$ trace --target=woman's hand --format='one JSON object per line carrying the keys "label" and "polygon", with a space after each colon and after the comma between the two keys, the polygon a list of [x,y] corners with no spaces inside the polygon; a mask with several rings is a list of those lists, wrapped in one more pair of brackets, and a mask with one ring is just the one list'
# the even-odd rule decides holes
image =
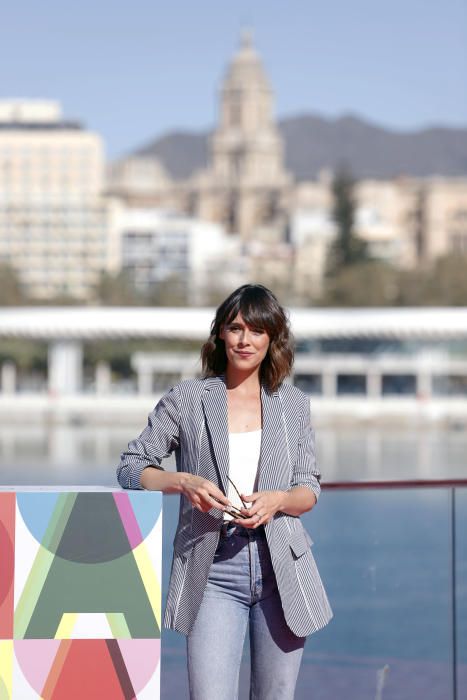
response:
{"label": "woman's hand", "polygon": [[180,481],[181,491],[189,500],[193,506],[202,512],[206,513],[212,508],[216,508],[223,511],[225,506],[231,505],[229,501],[219,488],[212,482],[202,477],[185,473],[180,473]]}
{"label": "woman's hand", "polygon": [[261,525],[267,524],[273,517],[279,511],[292,516],[299,516],[312,509],[316,502],[316,497],[312,491],[306,486],[298,486],[286,491],[268,491],[256,492],[250,495],[241,495],[243,501],[253,504],[249,509],[241,508],[241,512],[249,517],[246,519],[236,519],[234,523],[249,528],[255,528]]}
{"label": "woman's hand", "polygon": [[233,522],[247,528],[254,529],[269,522],[277,512],[282,510],[286,494],[284,491],[263,491],[256,492],[248,496],[241,494],[242,501],[254,504],[248,509],[242,508],[240,512],[249,517],[246,519],[237,519]]}

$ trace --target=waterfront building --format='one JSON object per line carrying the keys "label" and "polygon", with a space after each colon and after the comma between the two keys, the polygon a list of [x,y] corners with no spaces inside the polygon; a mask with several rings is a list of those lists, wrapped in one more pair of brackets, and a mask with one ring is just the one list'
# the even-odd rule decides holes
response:
{"label": "waterfront building", "polygon": [[0,100],[0,261],[9,264],[17,273],[28,296],[43,299],[60,296],[71,296],[80,299],[89,298],[101,272],[117,270],[120,264],[119,244],[114,234],[113,219],[118,204],[102,197],[104,181],[104,160],[103,145],[100,136],[85,129],[80,123],[63,119],[59,103],[42,100]]}
{"label": "waterfront building", "polygon": [[187,217],[176,213],[154,209],[123,208],[119,214],[117,228],[122,248],[122,269],[127,272],[136,289],[148,296],[153,289],[164,292],[164,285],[171,285],[171,297],[177,296],[193,305],[205,303],[213,291],[224,293],[240,281],[236,274],[241,264],[241,258],[238,241],[227,236],[220,225]]}
{"label": "waterfront building", "polygon": [[172,208],[177,207],[177,195],[175,191],[174,184],[162,164],[156,159],[137,155],[125,158],[109,164],[107,172],[107,182],[108,194],[119,198],[125,206],[139,208],[155,208],[159,207]]}
{"label": "waterfront building", "polygon": [[[427,421],[467,424],[467,308],[428,308],[419,309],[290,309],[292,330],[297,343],[296,361],[291,381],[311,396],[314,410],[322,423],[382,420],[405,424]],[[192,341],[198,349],[204,340],[214,314],[214,308],[123,308],[64,307],[7,309],[0,310],[0,338],[34,339],[48,344],[48,368],[44,383],[48,391],[25,394],[19,385],[20,378],[11,359],[0,367],[0,415],[9,420],[29,402],[41,416],[56,416],[57,420],[91,419],[95,416],[127,416],[128,411],[139,410],[152,404],[156,396],[181,379],[194,377],[201,371],[198,352],[191,354],[177,350],[178,341]],[[109,365],[102,361],[96,364],[94,383],[84,386],[83,345],[104,340],[118,342],[125,339],[160,339],[171,342],[173,351],[150,352],[143,346],[130,358],[133,371],[130,383],[125,379],[126,400],[110,403],[104,399],[111,393],[124,390],[112,381]]]}
{"label": "waterfront building", "polygon": [[448,253],[467,254],[467,178],[456,178],[434,177],[428,179],[421,188],[421,194],[423,211],[424,233],[422,244],[421,255],[424,261],[429,261]]}
{"label": "waterfront building", "polygon": [[289,220],[288,237],[291,247],[294,252],[293,261],[293,281],[295,296],[299,299],[309,300],[310,295],[317,297],[321,293],[326,260],[329,248],[336,234],[336,226],[332,216],[331,173],[323,171],[316,182],[298,183],[295,189]]}
{"label": "waterfront building", "polygon": [[356,183],[355,194],[356,205],[355,220],[355,230],[357,235],[367,242],[370,255],[374,258],[386,261],[400,268],[412,268],[419,263],[418,241],[423,232],[418,229],[421,221],[420,203],[420,183],[407,178],[399,178],[392,180],[363,180]]}

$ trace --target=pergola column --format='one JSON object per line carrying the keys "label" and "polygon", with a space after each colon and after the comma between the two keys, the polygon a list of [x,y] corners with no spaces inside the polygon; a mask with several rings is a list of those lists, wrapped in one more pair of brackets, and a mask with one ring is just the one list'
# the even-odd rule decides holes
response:
{"label": "pergola column", "polygon": [[367,373],[367,395],[372,398],[380,398],[382,394],[382,376],[380,371],[376,369],[370,368]]}
{"label": "pergola column", "polygon": [[95,374],[95,382],[96,392],[98,395],[109,394],[111,391],[111,369],[109,363],[104,361],[99,361],[96,367]]}
{"label": "pergola column", "polygon": [[51,342],[48,349],[48,385],[49,393],[54,395],[75,394],[80,392],[82,388],[83,365],[83,350],[81,341],[71,340],[57,340]]}
{"label": "pergola column", "polygon": [[432,380],[431,371],[424,369],[422,369],[417,372],[416,381],[416,394],[418,398],[425,399],[430,398],[432,394]]}
{"label": "pergola column", "polygon": [[16,391],[16,368],[15,364],[11,361],[5,361],[1,366],[0,389],[3,394],[14,394]]}
{"label": "pergola column", "polygon": [[137,371],[137,386],[138,394],[143,395],[147,395],[152,394],[153,390],[153,372],[150,368],[146,367],[138,367],[136,371]]}
{"label": "pergola column", "polygon": [[334,398],[337,394],[337,375],[335,370],[330,368],[326,368],[322,373],[322,396],[326,398]]}

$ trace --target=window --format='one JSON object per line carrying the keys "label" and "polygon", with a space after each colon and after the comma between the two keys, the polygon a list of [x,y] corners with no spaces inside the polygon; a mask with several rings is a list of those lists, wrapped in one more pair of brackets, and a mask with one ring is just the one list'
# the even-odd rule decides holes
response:
{"label": "window", "polygon": [[409,395],[414,396],[416,393],[416,379],[415,375],[409,374],[384,374],[382,377],[382,395]]}
{"label": "window", "polygon": [[321,375],[317,374],[295,374],[294,379],[294,385],[299,388],[306,393],[312,395],[318,395],[322,394],[322,379]]}
{"label": "window", "polygon": [[366,385],[367,379],[365,375],[353,374],[339,374],[337,377],[337,395],[362,395],[366,394],[367,389]]}
{"label": "window", "polygon": [[467,375],[434,375],[432,381],[432,390],[434,395],[443,396],[467,396]]}

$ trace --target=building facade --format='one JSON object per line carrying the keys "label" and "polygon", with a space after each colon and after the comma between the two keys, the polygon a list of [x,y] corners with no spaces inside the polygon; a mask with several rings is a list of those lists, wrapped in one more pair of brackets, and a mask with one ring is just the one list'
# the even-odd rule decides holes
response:
{"label": "building facade", "polygon": [[[209,261],[217,259],[221,239],[229,266],[219,264],[208,276],[212,288],[258,279],[297,303],[318,297],[322,289],[328,251],[337,232],[333,217],[332,172],[323,172],[313,181],[295,181],[284,165],[284,145],[275,121],[273,92],[260,58],[246,33],[227,68],[220,92],[218,123],[210,139],[207,167],[182,180],[174,180],[156,157],[136,154],[105,166],[101,137],[84,129],[79,123],[63,120],[59,104],[47,101],[0,101],[0,261],[14,267],[28,296],[43,299],[64,296],[93,300],[95,286],[102,272],[117,272],[122,266],[130,271],[138,288],[155,285],[172,274],[187,250],[189,273],[183,275],[192,300],[206,296],[206,274],[197,251]],[[364,179],[355,185],[355,232],[368,243],[371,255],[406,270],[429,264],[441,255],[467,253],[467,178],[430,177],[426,178],[401,177],[390,180]],[[183,232],[183,254],[176,255],[181,225]],[[144,260],[142,240],[147,234],[150,248]],[[149,221],[149,233],[143,229]]]}
{"label": "building facade", "polygon": [[[337,231],[332,216],[332,173],[324,172],[314,181],[295,182],[284,166],[284,147],[274,118],[272,89],[258,54],[249,35],[244,34],[238,50],[229,64],[221,87],[218,123],[210,139],[208,166],[184,181],[173,181],[156,159],[133,158],[117,164],[110,178],[110,191],[118,193],[129,207],[136,206],[144,199],[156,206],[163,206],[222,225],[227,231],[240,237],[243,252],[248,258],[247,271],[259,278],[293,288],[296,297],[317,295],[321,291],[328,249]],[[429,263],[441,255],[467,251],[467,178],[424,178],[400,177],[392,180],[365,179],[357,182],[355,187],[356,233],[367,242],[372,256],[406,269]],[[134,172],[123,185],[121,172]]]}
{"label": "building facade", "polygon": [[121,210],[117,218],[117,229],[121,244],[122,256],[121,260],[122,270],[126,272],[135,289],[150,299],[155,292],[154,302],[158,303],[177,302],[187,305],[202,305],[210,302],[210,295],[217,290],[223,292],[240,282],[242,274],[235,262],[240,259],[239,243],[235,238],[228,236],[220,225],[152,208],[126,208]]}
{"label": "building facade", "polygon": [[210,140],[208,167],[182,182],[172,182],[161,164],[155,159],[139,156],[121,160],[110,169],[108,191],[123,198],[127,206],[140,206],[143,198],[147,204],[175,209],[200,219],[219,223],[230,233],[239,235],[244,243],[257,237],[260,230],[278,238],[286,228],[292,182],[292,177],[284,168],[283,143],[275,122],[273,108],[273,93],[259,56],[248,33],[243,34],[240,46],[229,65],[221,88],[218,125]]}
{"label": "building facade", "polygon": [[79,123],[63,120],[58,102],[28,101],[0,101],[0,261],[10,265],[16,272],[28,296],[40,299],[68,296],[85,299],[90,297],[101,272],[116,270],[120,264],[119,242],[114,233],[114,216],[117,203],[102,197],[104,182],[104,156],[101,138],[96,134],[85,130]]}

